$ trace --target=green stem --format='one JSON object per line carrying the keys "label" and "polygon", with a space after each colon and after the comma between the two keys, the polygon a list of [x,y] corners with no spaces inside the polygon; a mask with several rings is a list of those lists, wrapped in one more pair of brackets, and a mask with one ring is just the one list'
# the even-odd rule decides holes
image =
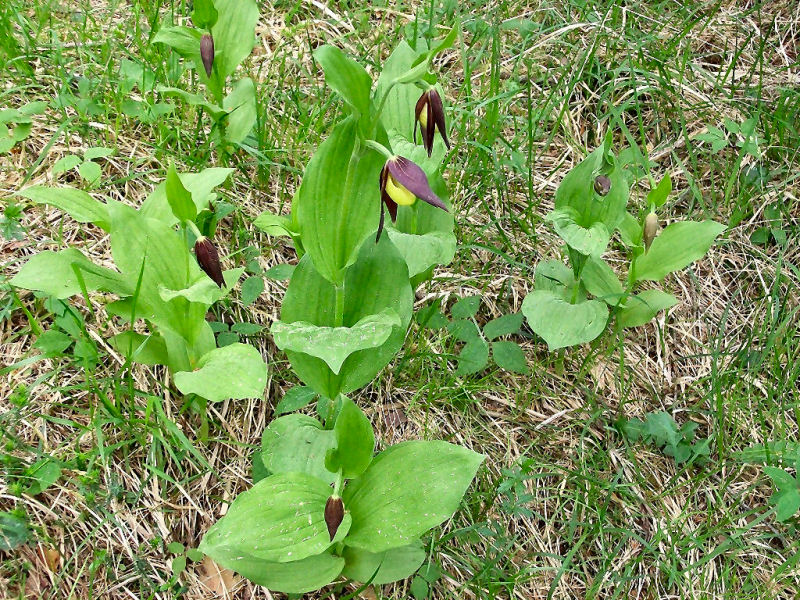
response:
{"label": "green stem", "polygon": [[399,82],[395,79],[390,82],[383,95],[381,99],[376,112],[370,125],[370,132],[374,131],[375,128],[380,120],[381,115],[389,95],[394,86]]}
{"label": "green stem", "polygon": [[369,139],[364,140],[364,145],[384,155],[387,160],[390,160],[393,156],[392,152],[382,144],[375,140]]}
{"label": "green stem", "polygon": [[190,220],[185,220],[187,221],[184,221],[185,226],[189,229],[194,233],[196,238],[198,239],[205,236],[200,232],[198,228],[194,222]]}
{"label": "green stem", "polygon": [[334,327],[343,327],[343,319],[345,295],[345,286],[343,281],[341,284],[335,286],[335,310]]}
{"label": "green stem", "polygon": [[411,234],[417,235],[418,223],[418,209],[419,203],[415,202],[412,206]]}

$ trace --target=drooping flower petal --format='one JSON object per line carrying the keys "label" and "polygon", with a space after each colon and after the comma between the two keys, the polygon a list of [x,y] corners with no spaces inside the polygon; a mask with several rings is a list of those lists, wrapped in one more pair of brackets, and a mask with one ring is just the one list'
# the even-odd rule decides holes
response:
{"label": "drooping flower petal", "polygon": [[379,242],[384,226],[385,218],[385,209],[389,210],[390,215],[392,222],[396,221],[398,206],[390,197],[386,190],[386,186],[389,175],[388,167],[385,164],[380,175],[381,208],[379,225],[376,237],[376,243]]}

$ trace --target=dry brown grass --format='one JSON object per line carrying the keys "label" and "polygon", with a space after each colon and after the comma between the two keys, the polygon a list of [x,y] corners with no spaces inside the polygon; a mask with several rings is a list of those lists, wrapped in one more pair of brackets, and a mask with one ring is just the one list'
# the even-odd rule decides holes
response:
{"label": "dry brown grass", "polygon": [[[514,540],[504,557],[507,570],[529,570],[513,594],[519,599],[584,598],[592,590],[607,598],[615,592],[610,576],[627,571],[634,582],[622,596],[637,598],[736,598],[740,579],[750,577],[777,598],[798,597],[800,571],[791,565],[774,581],[775,568],[798,552],[796,540],[771,518],[750,527],[747,510],[766,505],[769,490],[759,469],[725,459],[703,474],[677,468],[673,460],[641,445],[629,449],[597,416],[603,411],[640,417],[657,409],[700,422],[700,435],[725,433],[727,448],[738,450],[776,435],[797,440],[796,396],[782,399],[786,410],[764,411],[761,403],[773,402],[780,370],[745,371],[735,350],[766,343],[758,334],[773,305],[766,300],[774,293],[796,311],[799,274],[781,267],[782,283],[776,287],[778,249],[755,247],[748,238],[770,202],[786,202],[797,228],[799,185],[789,170],[781,183],[751,197],[752,213],[690,271],[669,278],[667,286],[681,302],[654,322],[626,334],[624,379],[620,379],[618,353],[601,346],[590,366],[583,363],[588,349],[569,352],[562,367],[531,339],[522,343],[534,370],[529,378],[498,372],[482,381],[447,379],[426,365],[386,373],[357,396],[374,423],[382,446],[417,437],[446,438],[488,455],[478,489],[491,490],[503,470],[528,457],[537,461],[536,478],[526,483],[532,516],[510,516],[488,505],[485,518],[503,523]],[[58,483],[36,497],[16,497],[0,482],[0,510],[23,506],[43,542],[8,557],[0,570],[0,598],[173,598],[171,591],[156,591],[170,579],[170,557],[160,540],[194,546],[238,492],[251,485],[250,456],[288,383],[284,361],[269,340],[255,342],[272,366],[265,398],[211,405],[212,440],[196,444],[210,468],[185,461],[167,461],[161,478],[152,473],[153,445],[130,444],[131,431],[109,421],[98,427],[99,399],[87,390],[84,372],[47,359],[0,375],[0,412],[12,413],[9,397],[18,385],[30,386],[30,399],[14,429],[21,442],[64,460],[105,449],[94,467],[97,481],[87,481],[89,471],[67,470]],[[677,40],[678,28],[667,23],[647,53],[676,42],[675,57],[689,51],[693,63],[677,86],[645,104],[639,115],[648,125],[648,148],[658,175],[669,172],[677,193],[669,205],[669,220],[700,214],[689,186],[705,193],[719,184],[720,166],[701,167],[690,180],[683,166],[691,163],[686,141],[655,103],[667,101],[681,110],[690,137],[726,117],[743,119],[748,85],[731,90],[731,82],[759,68],[764,98],[776,100],[781,90],[800,84],[798,57],[800,8],[788,1],[765,3],[759,24],[738,3],[728,2],[699,30]],[[550,208],[560,179],[599,138],[597,116],[606,112],[598,93],[581,79],[546,133],[535,141],[531,199],[524,176],[506,169],[502,198],[490,181],[491,169],[475,169],[482,159],[464,138],[480,130],[485,108],[471,111],[449,171],[462,236],[494,248],[504,245],[491,220],[510,238],[512,255],[530,264],[558,255],[559,240],[538,217],[534,240],[504,218],[510,213],[523,214],[534,201],[539,218]],[[278,127],[293,116],[280,87],[291,85],[301,94],[313,94],[322,81],[309,59],[308,46],[336,40],[362,56],[413,12],[405,8],[374,9],[366,39],[344,8],[312,0],[288,25],[283,11],[265,3],[251,69],[261,73],[271,123]],[[61,135],[24,184],[53,182],[48,169],[63,154],[105,142],[119,150],[104,166],[104,177],[124,181],[102,192],[135,206],[147,195],[163,166],[154,158],[149,127],[115,130],[99,122],[88,135]],[[533,97],[544,99],[561,85],[555,75],[602,33],[608,41],[597,53],[599,64],[617,64],[626,36],[600,22],[573,22],[562,5],[540,4],[509,9],[509,15],[568,23],[532,39],[522,55],[542,77],[534,77]],[[529,275],[482,249],[462,249],[454,262],[418,293],[420,306],[432,298],[482,293],[485,320],[519,306],[532,285]],[[102,265],[113,266],[105,233],[93,227],[76,227],[57,210],[36,207],[25,211],[26,239],[0,247],[4,275],[12,276],[27,257],[43,250],[74,246]],[[464,598],[508,597],[506,590],[461,585],[475,576],[463,556],[490,553],[492,540],[446,543],[439,558],[446,574],[435,597]],[[258,175],[244,167],[227,193],[249,217],[286,206],[299,179],[281,170],[265,185],[252,186]],[[186,598],[279,598],[243,580],[214,572],[212,565],[191,563],[182,577]],[[0,158],[0,197],[11,197],[58,129],[59,115],[51,114],[13,154]],[[166,370],[136,366],[131,373],[138,389],[160,396],[165,414],[193,441],[199,418],[181,411],[181,400],[170,395]],[[554,576],[577,540],[567,523],[597,520],[603,499],[606,524],[632,533],[625,543],[600,531],[581,548],[571,569],[552,587]],[[0,323],[0,367],[28,357],[34,339],[20,311]],[[98,319],[87,322],[91,336],[108,355],[94,378],[114,378],[123,362],[104,341],[115,331],[99,296],[92,298]],[[285,284],[268,280],[264,294],[251,308],[234,307],[235,317],[267,325],[277,318]],[[299,138],[289,126],[275,136],[289,165],[299,170],[319,139],[318,133]],[[527,113],[524,88],[508,101],[503,137],[518,141]],[[458,49],[444,56],[440,64],[456,105],[465,82]],[[519,41],[514,33],[502,33],[500,69],[503,79],[516,78]],[[262,266],[292,261],[294,252],[287,245],[263,237]],[[680,596],[669,582],[658,553],[701,566],[678,577]],[[490,64],[485,60],[469,76],[476,99],[487,94]],[[660,13],[634,3],[627,18],[658,20]],[[797,168],[791,151],[771,157],[770,168]],[[630,93],[613,96],[620,103],[647,81],[619,77]],[[713,558],[714,543],[726,544],[726,531],[739,532],[729,550]],[[439,352],[447,346],[436,334],[424,334],[422,344]],[[782,257],[783,264],[800,264],[800,249],[795,242]],[[407,583],[383,589],[390,598],[408,597]],[[670,532],[648,550],[633,535],[650,541],[655,531]],[[730,218],[731,205],[707,207],[719,220]],[[669,542],[694,538],[705,540],[695,547],[671,548]],[[715,400],[721,394],[727,404],[724,424],[719,424]],[[783,356],[785,373],[797,357],[797,331],[793,350]],[[468,515],[459,513],[446,531],[469,525]],[[734,67],[737,74],[720,87],[714,78]],[[129,419],[143,419],[145,400],[141,397]],[[765,425],[755,418],[763,413],[783,420]],[[741,38],[741,54],[731,53],[730,41]],[[46,76],[53,66],[40,61],[37,71]],[[53,92],[55,83],[45,79],[44,97]],[[678,62],[663,65],[677,79]],[[633,191],[638,199],[647,192],[646,183]],[[741,381],[722,376],[741,369]],[[11,106],[24,100],[15,94],[6,100]],[[86,490],[95,491],[95,506],[87,499]],[[729,149],[718,160],[734,161]],[[20,296],[31,309],[31,296]]]}

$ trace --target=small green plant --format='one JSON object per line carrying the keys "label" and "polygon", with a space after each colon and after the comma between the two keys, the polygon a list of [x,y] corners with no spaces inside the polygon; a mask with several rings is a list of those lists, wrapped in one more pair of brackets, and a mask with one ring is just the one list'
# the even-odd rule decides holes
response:
{"label": "small green plant", "polygon": [[523,315],[519,313],[506,314],[490,321],[481,328],[475,318],[480,306],[480,296],[472,296],[459,299],[451,308],[452,319],[447,319],[439,309],[440,302],[436,301],[418,312],[416,318],[419,323],[432,329],[447,329],[457,341],[465,343],[457,357],[458,365],[455,374],[464,375],[481,372],[488,366],[490,357],[497,366],[508,371],[524,374],[528,373],[527,363],[523,350],[516,342],[502,338],[518,333],[523,322]]}
{"label": "small green plant", "polygon": [[191,65],[198,80],[204,87],[205,95],[193,93],[177,87],[157,86],[156,91],[168,96],[176,96],[188,103],[204,110],[212,120],[212,139],[217,145],[222,155],[220,162],[224,164],[230,146],[242,143],[252,129],[256,121],[256,91],[254,81],[247,76],[232,82],[232,76],[241,62],[250,55],[254,45],[256,24],[259,16],[256,0],[195,0],[192,16],[194,28],[182,25],[162,27],[154,38],[154,42],[168,45]]}
{"label": "small green plant", "polygon": [[419,538],[452,516],[484,457],[468,449],[440,441],[410,441],[394,445],[374,456],[374,435],[367,416],[349,399],[340,396],[337,402],[335,426],[327,429],[317,420],[302,414],[287,415],[274,420],[263,433],[261,461],[269,474],[235,499],[222,519],[207,532],[198,548],[218,563],[241,574],[257,584],[286,593],[303,593],[321,588],[341,577],[365,583],[382,584],[407,578],[418,570],[427,556]]}
{"label": "small green plant", "polygon": [[181,542],[172,542],[167,545],[167,551],[176,556],[171,560],[171,569],[173,576],[175,581],[185,570],[187,565],[187,561],[202,561],[204,554],[195,548],[186,548]]}
{"label": "small green plant", "polygon": [[779,205],[777,203],[765,207],[764,212],[764,217],[767,222],[767,225],[759,227],[751,234],[750,239],[754,244],[766,246],[770,244],[773,240],[778,246],[785,247],[788,242],[787,228],[783,221]]}
{"label": "small green plant", "polygon": [[[260,397],[266,382],[266,369],[260,353],[252,346],[236,343],[217,349],[213,330],[205,317],[210,306],[228,294],[244,269],[221,270],[216,250],[200,228],[212,234],[216,224],[209,205],[215,196],[213,189],[229,176],[231,169],[207,169],[200,173],[180,175],[170,166],[165,183],[157,187],[138,210],[112,200],[103,202],[80,190],[68,188],[29,187],[19,194],[37,203],[50,204],[66,212],[80,223],[92,223],[110,234],[111,251],[117,270],[96,265],[77,249],[70,248],[56,252],[44,251],[31,258],[11,281],[14,286],[46,293],[57,300],[98,291],[114,293],[119,299],[106,305],[106,312],[130,324],[130,329],[111,338],[110,344],[130,360],[141,363],[166,365],[173,372],[175,385],[181,392],[214,401],[230,398]],[[51,333],[50,341],[65,350],[67,341]],[[194,244],[196,260],[189,251]]]}
{"label": "small green plant", "polygon": [[11,199],[3,209],[2,215],[0,215],[0,237],[8,241],[11,241],[24,239],[24,234],[25,230],[20,221],[23,213],[23,209],[22,205]]}
{"label": "small green plant", "polygon": [[[535,289],[523,300],[522,311],[534,332],[545,340],[550,350],[576,345],[594,340],[605,330],[611,318],[615,317],[617,330],[647,324],[658,312],[677,304],[677,298],[658,289],[645,289],[635,294],[636,288],[648,281],[661,281],[670,273],[680,270],[702,257],[726,227],[712,220],[674,222],[658,234],[659,222],[656,210],[665,203],[672,187],[668,174],[647,195],[647,208],[637,217],[627,211],[629,189],[621,166],[611,151],[610,135],[606,141],[566,175],[556,192],[555,207],[546,217],[564,242],[570,267],[559,261],[549,260],[538,263],[535,273]],[[628,274],[623,284],[603,257],[616,230],[629,257]]]}
{"label": "small green plant", "polygon": [[648,414],[644,420],[636,419],[622,420],[620,424],[622,430],[631,442],[641,441],[657,446],[668,456],[673,457],[678,464],[689,462],[702,464],[707,461],[710,454],[710,440],[706,438],[695,439],[695,431],[698,425],[690,421],[679,428],[674,418],[666,412],[654,412]]}
{"label": "small green plant", "polygon": [[[154,72],[145,68],[142,64],[124,58],[120,63],[119,80],[117,90],[122,99],[120,105],[121,113],[145,123],[150,124],[158,121],[174,111],[175,105],[171,103],[153,101],[151,97],[156,85]],[[139,99],[133,98],[131,93],[137,87],[143,98]]]}
{"label": "small green plant", "polygon": [[[776,509],[776,517],[780,522],[787,521],[800,511],[800,479],[783,469],[777,467],[765,466],[764,471],[772,481],[773,484],[776,489],[770,498],[770,504],[774,505]],[[800,460],[798,460],[795,466],[796,473],[800,473]]]}
{"label": "small green plant", "polygon": [[0,512],[0,550],[5,552],[12,551],[26,543],[33,540],[34,536],[31,530],[24,511],[20,510],[5,512]]}
{"label": "small green plant", "polygon": [[[744,450],[737,453],[737,458],[742,462],[750,464],[763,464],[764,473],[770,478],[775,489],[770,498],[770,504],[774,505],[776,510],[776,518],[781,522],[787,521],[800,511],[800,463],[800,443],[787,440],[775,440],[760,444],[755,444]],[[795,472],[794,476],[785,469],[788,465],[793,465]]]}
{"label": "small green plant", "polygon": [[83,157],[73,154],[68,154],[58,160],[53,166],[51,171],[54,177],[77,167],[78,172],[83,179],[92,187],[96,186],[102,175],[102,166],[96,160],[110,156],[116,151],[111,148],[98,147],[86,149],[83,153]]}
{"label": "small green plant", "polygon": [[0,110],[0,155],[6,154],[18,143],[24,140],[30,135],[33,124],[32,116],[43,113],[47,106],[45,102],[37,101],[25,105],[17,109],[13,109],[9,108]]}

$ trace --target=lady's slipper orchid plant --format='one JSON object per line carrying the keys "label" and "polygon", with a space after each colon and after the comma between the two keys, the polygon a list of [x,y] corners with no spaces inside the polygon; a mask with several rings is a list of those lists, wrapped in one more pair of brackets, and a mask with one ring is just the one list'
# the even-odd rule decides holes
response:
{"label": "lady's slipper orchid plant", "polygon": [[380,220],[375,243],[379,242],[383,229],[385,216],[384,207],[389,211],[392,221],[396,221],[398,206],[411,206],[419,199],[431,205],[447,212],[447,207],[431,188],[425,173],[418,165],[408,159],[401,156],[395,156],[387,161],[381,172],[380,178],[381,208]]}
{"label": "lady's slipper orchid plant", "polygon": [[[303,593],[326,585],[340,577],[379,585],[412,576],[426,556],[419,538],[454,512],[483,458],[466,449],[437,441],[401,443],[372,458],[375,440],[367,417],[346,395],[369,383],[402,347],[413,313],[414,287],[430,275],[436,265],[451,262],[456,246],[440,155],[432,149],[436,128],[449,148],[440,94],[431,88],[417,102],[418,86],[436,81],[428,71],[432,57],[455,41],[455,30],[435,48],[415,48],[403,41],[386,62],[376,83],[363,67],[329,44],[316,49],[314,57],[325,73],[327,83],[343,99],[348,115],[335,126],[307,164],[289,218],[264,212],[255,222],[265,233],[290,236],[300,258],[283,299],[280,320],[270,326],[275,345],[286,353],[296,374],[317,395],[318,421],[300,413],[274,419],[264,434],[261,461],[269,475],[235,500],[226,516],[207,532],[199,549],[219,563],[276,592]],[[422,125],[423,149],[414,142],[415,123]],[[394,224],[382,238],[387,208]],[[267,549],[263,532],[280,532],[280,540],[270,533]],[[298,512],[285,510],[286,504],[298,507]],[[380,216],[373,211],[380,202]]]}

